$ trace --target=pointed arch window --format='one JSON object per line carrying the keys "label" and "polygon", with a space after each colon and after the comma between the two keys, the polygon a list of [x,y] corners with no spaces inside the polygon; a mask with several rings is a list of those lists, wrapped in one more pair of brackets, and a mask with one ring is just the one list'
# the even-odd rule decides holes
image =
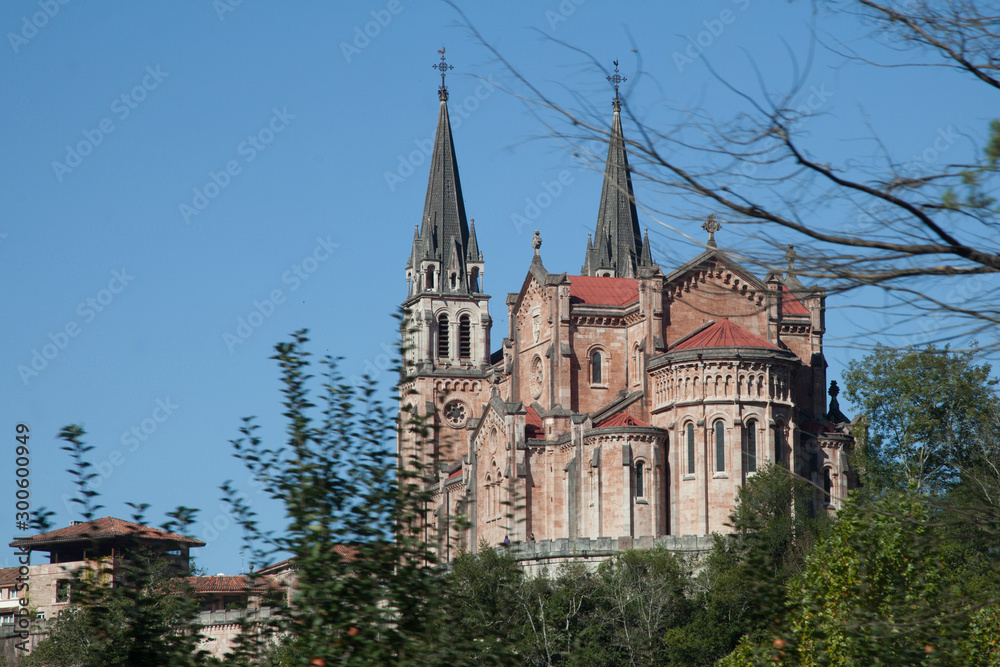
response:
{"label": "pointed arch window", "polygon": [[603,381],[602,356],[601,352],[598,349],[591,353],[591,384],[601,384]]}
{"label": "pointed arch window", "polygon": [[636,482],[635,481],[636,497],[644,497],[644,479],[645,469],[644,462],[638,461],[635,468]]}
{"label": "pointed arch window", "polygon": [[725,472],[725,423],[721,420],[717,420],[714,425],[715,442],[716,450],[716,472]]}
{"label": "pointed arch window", "polygon": [[480,291],[479,286],[479,271],[478,267],[473,267],[470,272],[470,291],[476,293]]}
{"label": "pointed arch window", "polygon": [[695,474],[695,441],[694,424],[689,422],[686,429],[687,441],[687,474],[691,475]]}
{"label": "pointed arch window", "polygon": [[459,352],[461,360],[469,360],[471,357],[471,330],[470,317],[467,315],[461,315],[459,322]]}
{"label": "pointed arch window", "polygon": [[449,319],[447,314],[440,314],[438,321],[438,355],[439,359],[447,359],[450,355],[450,332]]}
{"label": "pointed arch window", "polygon": [[747,472],[755,472],[757,468],[757,458],[756,435],[757,423],[753,419],[747,423],[746,430],[746,443],[747,465]]}
{"label": "pointed arch window", "polygon": [[832,485],[831,472],[830,468],[825,468],[823,478],[824,500],[826,504],[831,504],[831,493]]}

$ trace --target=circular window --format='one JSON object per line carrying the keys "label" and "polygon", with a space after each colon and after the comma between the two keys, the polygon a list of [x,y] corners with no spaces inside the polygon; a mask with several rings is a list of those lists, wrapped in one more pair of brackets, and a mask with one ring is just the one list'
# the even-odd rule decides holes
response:
{"label": "circular window", "polygon": [[543,380],[544,372],[542,359],[536,355],[532,360],[529,371],[529,378],[530,390],[533,398],[537,399],[541,396],[543,387]]}
{"label": "circular window", "polygon": [[467,409],[464,403],[457,401],[451,401],[444,407],[444,416],[447,423],[453,427],[460,427],[465,424],[467,417]]}

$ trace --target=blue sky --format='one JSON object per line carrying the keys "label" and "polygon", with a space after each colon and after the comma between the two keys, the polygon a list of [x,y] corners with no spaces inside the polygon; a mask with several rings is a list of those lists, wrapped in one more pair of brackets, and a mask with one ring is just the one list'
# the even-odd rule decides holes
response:
{"label": "blue sky", "polygon": [[[270,351],[293,330],[309,328],[313,353],[342,356],[348,377],[370,372],[388,384],[387,357],[395,339],[394,310],[405,294],[405,265],[426,189],[426,147],[436,128],[438,48],[447,46],[451,115],[465,198],[486,261],[485,290],[493,295],[494,349],[507,329],[504,296],[519,288],[531,258],[531,232],[541,230],[546,268],[577,273],[596,217],[601,175],[573,158],[517,97],[526,92],[440,1],[279,2],[259,0],[103,3],[9,0],[0,9],[0,87],[6,138],[0,168],[0,274],[9,311],[0,360],[0,401],[10,444],[0,463],[8,505],[0,515],[0,533],[14,538],[13,430],[20,421],[32,428],[31,502],[56,510],[59,526],[75,517],[63,499],[74,490],[57,432],[71,422],[87,428],[106,513],[128,518],[127,501],[151,503],[153,523],[179,504],[203,510],[194,534],[210,543],[196,558],[208,573],[240,571],[240,535],[220,506],[219,484],[231,478],[273,528],[280,525],[282,511],[253,490],[229,446],[243,416],[255,415],[273,445],[282,438],[278,376]],[[851,17],[815,20],[810,4],[745,0],[601,3],[596,0],[462,4],[473,24],[536,86],[593,118],[610,120],[610,90],[602,72],[575,46],[607,67],[619,58],[630,112],[652,124],[674,122],[678,107],[700,107],[727,118],[739,100],[708,73],[706,61],[735,83],[756,89],[758,67],[768,89],[780,90],[809,59],[813,27],[851,40],[862,34]],[[811,148],[843,157],[866,132],[866,118],[895,151],[919,153],[947,126],[980,135],[990,115],[988,100],[933,71],[834,67],[837,58],[818,48],[806,76],[805,95],[819,94],[823,113],[810,128]],[[859,315],[843,308],[854,301],[841,296],[828,317],[830,378],[836,378],[856,351],[836,345],[851,341]],[[699,252],[697,246],[647,217],[658,261],[668,270]],[[674,203],[637,182],[638,202],[668,211]],[[693,221],[667,222],[694,238],[704,236]],[[972,142],[960,141],[954,152],[969,151]]]}

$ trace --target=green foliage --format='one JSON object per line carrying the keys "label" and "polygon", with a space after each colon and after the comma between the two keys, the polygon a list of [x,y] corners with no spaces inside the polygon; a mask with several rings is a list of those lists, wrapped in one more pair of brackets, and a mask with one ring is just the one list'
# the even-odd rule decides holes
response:
{"label": "green foliage", "polygon": [[[794,608],[787,637],[793,665],[935,665],[968,664],[965,657],[971,642],[984,643],[970,633],[976,605],[969,603],[973,594],[961,564],[948,549],[948,533],[937,520],[937,513],[924,496],[888,493],[872,507],[853,504],[842,510],[829,538],[811,554],[806,570],[790,585],[790,601]],[[993,642],[998,637],[993,627]]]}
{"label": "green foliage", "polygon": [[[21,663],[27,666],[80,667],[195,667],[206,664],[205,654],[198,650],[198,603],[176,562],[136,541],[122,543],[124,558],[92,560],[90,566],[76,571],[70,581],[71,606],[52,623],[50,635]],[[75,476],[79,496],[73,500],[81,506],[84,518],[93,519],[98,494],[90,489],[89,483],[95,476],[84,455],[93,448],[83,443],[84,429],[75,425],[64,428],[60,435],[68,444],[63,449],[70,452],[75,464],[70,471]],[[183,534],[194,520],[194,510],[180,508],[173,513],[167,529]],[[133,505],[137,512],[132,520],[143,525],[146,505]]]}
{"label": "green foliage", "polygon": [[[296,333],[291,342],[277,345],[275,358],[282,371],[287,441],[282,447],[266,447],[257,435],[257,425],[247,418],[233,447],[267,494],[285,506],[289,524],[277,535],[261,531],[254,514],[228,483],[222,489],[248,535],[248,545],[260,563],[276,552],[291,552],[297,578],[294,602],[276,631],[288,633],[287,652],[300,661],[321,660],[328,664],[442,664],[459,662],[466,649],[458,642],[442,641],[436,634],[449,603],[434,551],[423,541],[423,508],[430,497],[419,482],[423,473],[416,461],[407,461],[397,467],[396,423],[375,397],[376,386],[371,381],[358,392],[338,372],[334,360],[326,357],[318,419],[310,395],[310,364],[305,331]],[[421,444],[427,439],[428,429],[422,420],[403,413],[398,428],[413,433]],[[232,660],[253,660],[265,647],[245,645]]]}
{"label": "green foliage", "polygon": [[990,365],[976,364],[971,353],[957,353],[929,346],[923,349],[896,350],[880,347],[860,361],[852,361],[845,377],[846,395],[864,414],[864,427],[855,433],[859,443],[855,453],[855,466],[860,472],[864,496],[875,498],[884,493],[909,489],[940,495],[952,490],[961,482],[963,472],[984,459],[979,452],[986,441],[996,439],[995,417],[1000,405],[994,389],[995,381],[990,379]]}

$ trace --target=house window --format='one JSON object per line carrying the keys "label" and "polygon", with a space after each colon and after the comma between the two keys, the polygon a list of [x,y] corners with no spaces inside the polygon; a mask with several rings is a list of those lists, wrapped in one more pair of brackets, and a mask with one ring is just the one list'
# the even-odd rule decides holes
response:
{"label": "house window", "polygon": [[449,320],[446,314],[439,315],[438,326],[439,331],[438,342],[438,358],[445,359],[449,358],[450,342],[449,337],[450,333],[449,328]]}
{"label": "house window", "polygon": [[747,472],[756,472],[756,459],[757,455],[756,448],[756,431],[757,425],[755,421],[751,420],[746,427],[746,442],[747,464]]}
{"label": "house window", "polygon": [[601,384],[603,380],[602,367],[602,356],[600,351],[594,351],[591,356],[591,384]]}
{"label": "house window", "polygon": [[694,423],[688,423],[687,428],[687,474],[691,475],[695,474],[695,446]]}
{"label": "house window", "polygon": [[721,472],[725,471],[725,423],[721,420],[717,420],[714,425],[716,452],[716,471]]}
{"label": "house window", "polygon": [[71,582],[68,580],[60,580],[56,582],[56,603],[66,603],[70,602],[70,594]]}
{"label": "house window", "polygon": [[635,472],[636,476],[636,496],[640,497],[644,496],[644,475],[645,469],[643,461],[636,462]]}
{"label": "house window", "polygon": [[468,315],[461,315],[459,325],[459,343],[460,359],[467,360],[471,358],[471,334],[470,319]]}

